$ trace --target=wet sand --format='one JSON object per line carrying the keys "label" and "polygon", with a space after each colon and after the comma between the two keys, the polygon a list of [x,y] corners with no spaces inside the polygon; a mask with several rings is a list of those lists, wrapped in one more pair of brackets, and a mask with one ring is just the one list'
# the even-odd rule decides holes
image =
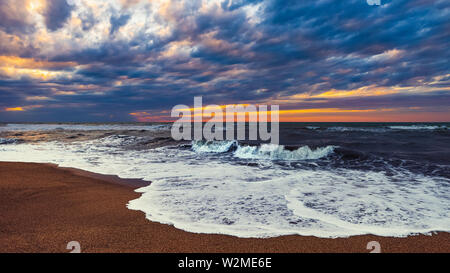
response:
{"label": "wet sand", "polygon": [[441,232],[431,236],[421,235],[398,238],[383,237],[368,235],[347,238],[329,239],[295,235],[264,239],[244,239],[231,236],[188,233],[170,226],[147,221],[143,212],[129,210],[125,207],[128,201],[139,197],[139,193],[134,192],[135,188],[147,184],[139,180],[123,180],[113,176],[105,176],[73,169],[61,168],[49,164],[17,163],[0,162],[0,252],[69,252],[66,248],[68,241],[78,241],[81,245],[81,252],[260,252],[370,252],[366,248],[368,241],[378,241],[381,245],[381,252],[450,252],[450,233]]}

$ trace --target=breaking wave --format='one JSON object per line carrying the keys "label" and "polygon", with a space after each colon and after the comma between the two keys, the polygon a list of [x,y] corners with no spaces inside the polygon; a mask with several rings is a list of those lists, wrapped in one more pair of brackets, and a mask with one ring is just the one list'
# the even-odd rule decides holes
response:
{"label": "breaking wave", "polygon": [[238,143],[235,141],[193,141],[192,144],[192,150],[199,153],[223,153],[228,152],[233,148],[237,147]]}
{"label": "breaking wave", "polygon": [[279,160],[283,160],[287,161],[292,160],[312,160],[326,157],[333,153],[336,146],[331,146],[319,147],[315,149],[312,149],[308,146],[303,146],[295,150],[287,150],[284,145],[270,144],[262,144],[259,146],[240,145],[237,141],[192,141],[192,151],[199,153],[222,153],[233,152],[233,156],[242,159],[256,159]]}
{"label": "breaking wave", "polygon": [[292,151],[286,149],[283,145],[269,144],[263,144],[260,146],[239,146],[235,152],[234,151],[234,156],[245,159],[259,159],[282,160],[312,160],[321,158],[326,157],[334,152],[335,146],[318,147],[317,149],[312,149],[308,146],[304,146]]}
{"label": "breaking wave", "polygon": [[11,144],[18,143],[21,142],[17,139],[5,138],[0,138],[0,145],[5,144]]}
{"label": "breaking wave", "polygon": [[[392,125],[394,126],[378,127],[352,127],[334,126],[326,128],[326,130],[330,131],[345,132],[365,132],[380,133],[384,133],[393,130],[409,130],[407,131],[414,130],[443,130],[448,129],[448,127],[443,125]],[[317,130],[317,128],[315,127],[308,126],[307,129],[313,130]]]}
{"label": "breaking wave", "polygon": [[369,128],[351,127],[328,127],[327,130],[331,131],[344,132],[348,132],[346,131],[353,132],[367,132],[378,133],[382,133],[387,131],[387,129],[383,128]]}

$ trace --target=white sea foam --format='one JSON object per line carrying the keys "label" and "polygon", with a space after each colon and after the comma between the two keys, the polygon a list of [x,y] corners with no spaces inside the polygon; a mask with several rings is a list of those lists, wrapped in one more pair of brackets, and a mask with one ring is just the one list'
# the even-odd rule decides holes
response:
{"label": "white sea foam", "polygon": [[447,129],[447,127],[446,126],[428,125],[412,125],[408,126],[389,126],[390,129],[399,130],[434,130],[443,129]]}
{"label": "white sea foam", "polygon": [[239,158],[250,159],[260,159],[283,160],[300,160],[317,159],[325,157],[333,153],[335,146],[320,147],[316,149],[312,149],[308,146],[304,146],[292,151],[287,150],[283,145],[269,144],[263,144],[260,146],[239,146],[235,152],[234,151],[234,156]]}
{"label": "white sea foam", "polygon": [[367,127],[349,127],[337,126],[329,127],[326,129],[330,131],[347,132],[365,132],[380,133],[384,133],[388,131],[389,130],[439,130],[448,129],[448,127],[443,125],[394,125],[396,126],[378,127],[373,127],[375,128]]}
{"label": "white sea foam", "polygon": [[192,143],[192,147],[193,151],[201,153],[221,153],[228,152],[233,147],[237,147],[238,143],[235,141],[193,141]]}
{"label": "white sea foam", "polygon": [[18,141],[17,139],[11,138],[0,138],[0,145],[3,144],[10,144],[17,143]]}
{"label": "white sea foam", "polygon": [[237,141],[192,141],[192,150],[198,153],[225,153],[234,150],[233,155],[235,157],[243,159],[257,159],[280,160],[311,160],[326,157],[334,152],[335,146],[330,146],[320,147],[313,149],[307,146],[303,146],[295,150],[287,150],[284,145],[270,144],[263,144],[259,146],[240,145]]}
{"label": "white sea foam", "polygon": [[419,175],[402,170],[392,170],[389,175],[383,172],[317,168],[313,170],[289,169],[273,164],[268,168],[253,167],[217,158],[217,154],[201,153],[186,149],[160,148],[143,152],[121,149],[134,140],[124,137],[109,137],[103,139],[69,144],[56,142],[33,144],[0,145],[0,161],[45,162],[55,163],[65,167],[73,167],[104,174],[115,174],[125,178],[141,178],[152,181],[151,185],[138,190],[143,196],[129,202],[128,208],[143,211],[149,220],[170,224],[190,232],[227,234],[242,237],[266,237],[290,234],[311,235],[322,237],[342,237],[360,234],[375,234],[385,236],[403,236],[413,233],[426,233],[430,231],[450,231],[450,197],[449,179]]}
{"label": "white sea foam", "polygon": [[345,127],[336,126],[332,127],[328,127],[327,130],[331,131],[346,132],[366,132],[379,133],[383,133],[387,131],[385,130],[387,129],[378,127],[379,128],[360,127]]}

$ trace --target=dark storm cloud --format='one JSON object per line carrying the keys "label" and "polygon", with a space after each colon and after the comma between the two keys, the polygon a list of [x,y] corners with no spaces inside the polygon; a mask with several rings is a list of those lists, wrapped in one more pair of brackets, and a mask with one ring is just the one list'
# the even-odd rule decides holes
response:
{"label": "dark storm cloud", "polygon": [[43,14],[45,17],[45,24],[49,30],[54,31],[62,27],[66,21],[70,17],[72,10],[72,6],[68,4],[66,0],[47,0],[45,10]]}
{"label": "dark storm cloud", "polygon": [[121,15],[115,15],[111,16],[110,21],[111,26],[110,35],[112,35],[113,34],[123,26],[127,24],[127,23],[131,17],[129,14],[123,14]]}
{"label": "dark storm cloud", "polygon": [[35,54],[36,49],[31,45],[28,44],[17,36],[13,34],[10,34],[0,31],[0,56],[14,56],[29,57]]}

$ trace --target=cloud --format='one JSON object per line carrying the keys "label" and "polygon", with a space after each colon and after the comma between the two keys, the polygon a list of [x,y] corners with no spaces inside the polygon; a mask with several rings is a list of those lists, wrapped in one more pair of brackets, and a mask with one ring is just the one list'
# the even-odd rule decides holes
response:
{"label": "cloud", "polygon": [[63,27],[63,26],[66,21],[70,16],[73,8],[66,0],[46,0],[46,6],[43,13],[45,17],[45,23],[48,29],[52,31],[55,31]]}
{"label": "cloud", "polygon": [[72,115],[59,107],[72,107],[78,110],[76,118],[88,120],[103,118],[101,113],[109,113],[127,120],[137,117],[128,113],[151,113],[151,118],[159,117],[149,110],[166,110],[177,104],[190,104],[194,95],[202,95],[207,103],[222,104],[248,102],[280,103],[284,107],[291,107],[294,101],[298,107],[346,108],[356,104],[368,109],[378,108],[385,104],[394,109],[409,106],[430,109],[433,101],[437,109],[449,109],[448,94],[450,67],[449,35],[448,4],[441,0],[432,1],[414,0],[382,1],[382,6],[370,6],[363,0],[336,1],[326,0],[321,1],[267,0],[263,1],[219,0],[200,1],[196,0],[140,0],[102,1],[96,0],[56,1],[23,0],[19,3],[15,1],[3,1],[0,10],[0,60],[0,107],[4,108],[13,105],[27,105],[27,98],[50,98],[39,103],[49,107],[33,110],[49,119],[51,113],[62,115]]}
{"label": "cloud", "polygon": [[142,0],[120,0],[120,2],[124,8],[128,8],[133,6],[139,3]]}
{"label": "cloud", "polygon": [[129,14],[121,14],[123,15],[119,15],[115,16],[116,15],[111,16],[110,21],[111,26],[110,35],[112,35],[117,31],[123,26],[127,24],[131,17]]}
{"label": "cloud", "polygon": [[27,8],[27,0],[2,0],[2,3],[0,5],[0,30],[10,34],[17,33],[24,33],[32,31],[33,27],[31,17],[28,9]]}
{"label": "cloud", "polygon": [[4,108],[4,111],[9,112],[22,112],[30,110],[37,108],[40,108],[44,106],[42,105],[28,105],[28,106],[10,107],[8,107]]}
{"label": "cloud", "polygon": [[55,100],[51,98],[50,97],[42,96],[41,96],[29,96],[24,99],[27,101],[44,101]]}
{"label": "cloud", "polygon": [[88,7],[87,7],[85,11],[81,12],[79,15],[79,17],[81,21],[82,30],[84,31],[88,31],[91,30],[94,25],[98,23],[98,19],[95,18],[94,12],[92,8]]}
{"label": "cloud", "polygon": [[22,108],[24,107],[8,107],[10,108],[5,108],[5,111],[13,112],[22,111],[26,111]]}

